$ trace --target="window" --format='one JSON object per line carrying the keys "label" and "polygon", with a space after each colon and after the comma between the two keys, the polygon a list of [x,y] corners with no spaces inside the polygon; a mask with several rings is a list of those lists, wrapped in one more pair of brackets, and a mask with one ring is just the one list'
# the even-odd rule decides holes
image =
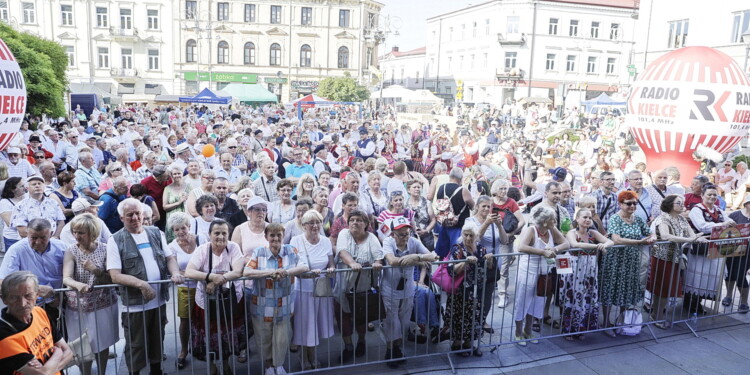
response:
{"label": "window", "polygon": [[607,60],[606,73],[609,74],[615,74],[616,62],[616,58],[608,58]]}
{"label": "window", "polygon": [[483,68],[487,68],[488,66],[488,53],[484,53],[483,56]]}
{"label": "window", "polygon": [[464,56],[462,55],[460,56],[459,57],[459,69],[463,70],[464,66]]}
{"label": "window", "polygon": [[569,36],[578,36],[578,25],[579,21],[577,20],[571,20],[570,23],[569,32]]}
{"label": "window", "polygon": [[254,43],[250,42],[246,42],[243,48],[244,53],[243,54],[244,58],[243,59],[244,64],[249,65],[255,65],[256,61],[256,51]]}
{"label": "window", "polygon": [[256,22],[256,8],[255,4],[245,4],[244,11],[244,22]]}
{"label": "window", "polygon": [[566,61],[566,72],[575,72],[576,68],[576,61],[577,59],[575,55],[568,55]]}
{"label": "window", "polygon": [[550,35],[557,35],[558,33],[558,27],[559,19],[557,18],[551,18],[550,17],[548,30]]}
{"label": "window", "polygon": [[472,71],[475,67],[475,55],[471,54],[473,55],[470,55],[470,68]]}
{"label": "window", "polygon": [[345,28],[350,27],[350,15],[351,11],[349,10],[340,10],[339,13],[339,27],[343,27]]}
{"label": "window", "polygon": [[281,48],[279,44],[275,43],[273,43],[270,47],[270,65],[274,66],[279,65],[281,65]]}
{"label": "window", "polygon": [[473,38],[476,38],[477,36],[477,22],[473,22],[472,35]]}
{"label": "window", "polygon": [[745,11],[733,13],[733,24],[731,40],[732,43],[743,43],[742,38],[743,34],[750,32],[750,10],[745,10]]}
{"label": "window", "polygon": [[368,47],[366,51],[366,63],[368,66],[373,64],[373,49],[372,47]]}
{"label": "window", "polygon": [[218,43],[217,54],[217,63],[220,64],[228,64],[229,62],[229,44],[225,41],[221,41]]}
{"label": "window", "polygon": [[67,56],[68,60],[68,66],[70,67],[74,67],[75,65],[75,58],[74,47],[72,46],[65,46],[65,52]]}
{"label": "window", "polygon": [[465,32],[466,26],[467,25],[463,24],[461,26],[461,39],[459,40],[464,40],[465,38]]}
{"label": "window", "polygon": [[133,64],[132,63],[133,58],[132,55],[132,49],[130,48],[122,48],[121,51],[121,67],[124,69],[132,69]]}
{"label": "window", "polygon": [[681,20],[669,22],[669,33],[668,48],[680,48],[686,46],[686,41],[688,33],[689,20]]}
{"label": "window", "polygon": [[311,62],[312,52],[311,48],[309,45],[305,44],[300,49],[300,67],[309,67],[311,66]]}
{"label": "window", "polygon": [[490,19],[486,19],[485,22],[485,35],[490,35]]}
{"label": "window", "polygon": [[7,1],[0,1],[0,20],[9,21],[8,5]]}
{"label": "window", "polygon": [[450,57],[447,57],[447,67],[449,71],[450,71],[450,70],[452,66],[452,57],[448,56]]}
{"label": "window", "polygon": [[506,30],[507,34],[517,34],[519,33],[519,29],[520,17],[518,16],[509,16],[507,17],[507,21]]}
{"label": "window", "polygon": [[148,29],[153,30],[158,30],[159,28],[159,11],[156,9],[148,9],[147,12],[147,21]]}
{"label": "window", "polygon": [[189,0],[185,1],[185,18],[188,19],[195,19],[197,16],[197,1],[195,0]]}
{"label": "window", "polygon": [[349,68],[349,50],[347,47],[343,46],[338,49],[338,68],[345,68],[343,69]]}
{"label": "window", "polygon": [[197,43],[195,40],[191,39],[187,41],[186,46],[186,62],[190,62],[189,63],[198,61],[197,60]]}
{"label": "window", "polygon": [[368,18],[367,25],[364,26],[367,28],[373,28],[377,27],[377,15],[374,13],[368,12],[367,14]]}
{"label": "window", "polygon": [[107,28],[109,26],[108,23],[108,9],[104,7],[97,7],[96,10],[96,23],[97,27],[103,28]]}
{"label": "window", "polygon": [[73,24],[73,6],[71,5],[61,5],[61,7],[62,25],[67,26],[72,26]]}
{"label": "window", "polygon": [[129,30],[132,29],[132,10],[130,9],[120,9],[120,28]]}
{"label": "window", "polygon": [[282,7],[280,6],[272,5],[271,8],[270,24],[280,24],[281,22],[281,15]]}
{"label": "window", "polygon": [[449,40],[453,40],[454,36],[453,31],[453,27],[450,27],[449,30]]}
{"label": "window", "polygon": [[311,25],[312,23],[312,8],[310,7],[302,7],[301,10],[301,25]]}
{"label": "window", "polygon": [[546,70],[550,71],[554,71],[555,69],[555,65],[556,55],[554,54],[546,54]]}
{"label": "window", "polygon": [[106,47],[98,47],[97,49],[98,65],[99,68],[109,68],[109,49]]}
{"label": "window", "polygon": [[418,84],[419,84],[419,73],[420,75],[419,71],[416,71],[415,74],[415,83]]}
{"label": "window", "polygon": [[225,21],[229,20],[229,3],[227,2],[221,2],[217,3],[217,20],[220,21]]}
{"label": "window", "polygon": [[590,32],[591,34],[591,38],[598,39],[599,37],[599,29],[600,23],[598,22],[592,22],[591,24],[591,28]]}
{"label": "window", "polygon": [[34,24],[36,23],[35,4],[32,2],[23,2],[22,5],[23,15],[23,19],[22,19],[24,24]]}
{"label": "window", "polygon": [[159,70],[160,65],[159,56],[159,50],[157,49],[149,49],[148,52],[148,64],[149,70]]}
{"label": "window", "polygon": [[506,70],[514,68],[516,68],[516,66],[517,52],[506,52],[505,55],[505,65],[504,65]]}
{"label": "window", "polygon": [[597,58],[592,56],[590,57],[588,57],[587,68],[586,72],[589,73],[596,73],[596,68]]}
{"label": "window", "polygon": [[613,23],[611,24],[610,33],[610,40],[618,40],[619,38],[620,29],[620,25],[617,23]]}

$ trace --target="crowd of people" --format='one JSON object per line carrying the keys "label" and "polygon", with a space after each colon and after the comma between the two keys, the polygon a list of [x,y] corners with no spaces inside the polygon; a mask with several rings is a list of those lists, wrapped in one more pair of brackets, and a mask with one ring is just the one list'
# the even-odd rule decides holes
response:
{"label": "crowd of people", "polygon": [[[387,110],[374,117],[346,107],[306,109],[301,119],[293,108],[273,105],[234,108],[121,106],[95,109],[92,114],[55,122],[28,118],[12,144],[0,156],[0,213],[5,254],[1,268],[2,297],[8,307],[1,315],[15,331],[0,328],[0,346],[44,311],[53,327],[46,352],[0,358],[0,367],[18,371],[25,366],[62,366],[71,356],[62,334],[71,342],[87,331],[99,374],[105,374],[110,347],[124,337],[127,372],[161,374],[168,303],[176,307],[179,342],[176,368],[185,369],[191,357],[231,374],[233,359],[244,364],[256,352],[266,374],[286,374],[288,352],[298,352],[303,370],[321,368],[317,347],[339,330],[343,342],[337,364],[366,355],[368,331],[376,320],[386,342],[385,359],[392,368],[405,362],[404,338],[419,343],[448,341],[461,356],[481,356],[480,337],[495,332],[489,315],[493,307],[512,309],[517,345],[536,344],[543,323],[559,330],[570,341],[584,339],[584,333],[601,328],[610,338],[618,335],[612,310],[643,309],[660,329],[670,328],[670,300],[684,297],[683,308],[690,313],[705,314],[704,299],[732,306],[735,287],[740,293],[737,311],[748,313],[748,257],[709,258],[707,236],[715,228],[750,222],[750,175],[746,164],[727,159],[721,170],[708,159],[687,189],[680,184],[681,171],[673,167],[650,173],[644,163],[635,163],[622,119],[609,114],[590,122],[573,109],[564,115],[560,130],[553,110],[510,105],[482,110],[457,109],[459,120],[454,127],[432,121],[418,124],[397,123]],[[574,272],[557,275],[555,258],[567,258]],[[720,295],[720,274],[726,275],[727,295]],[[93,362],[79,363],[84,374],[92,373]],[[53,291],[67,286],[64,299]],[[434,268],[437,260],[455,261]],[[439,273],[447,283],[436,287]],[[33,307],[38,294],[43,308]],[[119,288],[96,288],[115,283]],[[560,313],[549,312],[554,302]]]}

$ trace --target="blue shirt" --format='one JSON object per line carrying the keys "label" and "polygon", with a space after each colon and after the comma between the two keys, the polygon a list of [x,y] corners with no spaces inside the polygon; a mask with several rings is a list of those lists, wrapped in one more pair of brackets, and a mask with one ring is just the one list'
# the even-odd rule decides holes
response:
{"label": "blue shirt", "polygon": [[291,164],[285,167],[286,173],[287,178],[291,177],[295,177],[299,178],[306,173],[308,173],[315,177],[315,172],[313,168],[310,164],[303,164],[301,165]]}
{"label": "blue shirt", "polygon": [[116,198],[113,189],[109,189],[100,196],[99,200],[103,202],[102,206],[100,206],[98,213],[99,218],[104,221],[111,233],[114,233],[123,228],[123,224],[117,211],[117,207],[120,202],[126,198],[126,196],[122,195]]}
{"label": "blue shirt", "polygon": [[35,274],[39,281],[39,285],[43,285],[50,286],[57,289],[62,287],[62,273],[64,255],[68,245],[64,242],[52,237],[44,253],[40,253],[30,247],[28,238],[24,238],[13,245],[6,251],[0,270],[0,279],[6,279],[12,272],[19,271],[29,271]]}

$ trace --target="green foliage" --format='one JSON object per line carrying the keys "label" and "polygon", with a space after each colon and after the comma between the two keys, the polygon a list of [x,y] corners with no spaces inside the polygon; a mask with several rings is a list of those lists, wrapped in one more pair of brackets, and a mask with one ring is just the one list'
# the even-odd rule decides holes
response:
{"label": "green foliage", "polygon": [[737,167],[735,166],[740,162],[746,162],[744,163],[750,165],[750,156],[746,155],[737,155],[733,160],[733,167]]}
{"label": "green foliage", "polygon": [[30,34],[17,32],[4,23],[0,23],[0,36],[14,54],[23,74],[27,90],[27,113],[34,115],[46,114],[52,117],[64,116],[66,112],[63,99],[63,94],[67,83],[65,72],[68,62],[64,49],[57,43],[39,38]]}
{"label": "green foliage", "polygon": [[317,91],[317,95],[333,101],[357,102],[361,102],[369,98],[369,91],[364,87],[357,84],[356,80],[350,77],[329,77],[322,80]]}

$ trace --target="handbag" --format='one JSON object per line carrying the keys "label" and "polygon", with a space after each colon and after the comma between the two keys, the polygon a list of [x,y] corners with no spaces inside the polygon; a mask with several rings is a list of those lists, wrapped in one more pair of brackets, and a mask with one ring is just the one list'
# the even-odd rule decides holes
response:
{"label": "handbag", "polygon": [[[486,272],[485,279],[485,283],[489,284],[497,282],[501,277],[501,272],[499,258],[494,257],[490,260],[485,262],[485,268]],[[492,236],[492,250],[494,251],[496,245],[495,224],[491,224]],[[493,268],[489,268],[489,264],[493,264]]]}
{"label": "handbag", "polygon": [[[354,319],[355,325],[363,325],[372,321],[382,319],[385,315],[385,309],[380,296],[379,290],[374,286],[363,292],[347,292],[345,295],[350,307]],[[361,273],[357,275],[354,291],[358,290],[358,286]],[[374,270],[369,271],[374,272]]]}
{"label": "handbag", "polygon": [[536,296],[541,297],[551,296],[554,292],[557,281],[557,275],[555,270],[551,270],[549,274],[540,274],[538,277],[536,287]]}
{"label": "handbag", "polygon": [[74,365],[81,366],[87,362],[92,362],[95,358],[91,345],[90,340],[87,328],[80,337],[68,343],[68,345],[72,351],[74,356],[74,361],[70,362],[66,368],[72,367]]}
{"label": "handbag", "polygon": [[[207,294],[206,302],[206,310],[210,322],[216,322],[223,318],[225,322],[228,322],[236,317],[239,313],[239,303],[234,288],[234,282],[230,282],[230,287],[219,286],[214,292],[213,294]],[[211,274],[213,254],[210,244],[208,248],[209,266],[209,272]]]}
{"label": "handbag", "polygon": [[511,234],[515,232],[518,228],[519,222],[518,218],[508,209],[503,209],[504,215],[502,221],[502,225],[506,233]]}
{"label": "handbag", "polygon": [[448,269],[448,263],[444,263],[439,265],[435,272],[432,274],[431,279],[432,283],[438,286],[445,292],[448,294],[454,294],[460,287],[463,282],[465,274],[461,273],[463,274],[453,276],[449,274]]}
{"label": "handbag", "polygon": [[[313,289],[313,297],[333,297],[333,292],[332,288],[331,281],[328,277],[324,276],[313,279],[314,288]],[[312,267],[311,266],[310,257],[303,239],[303,245],[308,262],[308,266]]]}

